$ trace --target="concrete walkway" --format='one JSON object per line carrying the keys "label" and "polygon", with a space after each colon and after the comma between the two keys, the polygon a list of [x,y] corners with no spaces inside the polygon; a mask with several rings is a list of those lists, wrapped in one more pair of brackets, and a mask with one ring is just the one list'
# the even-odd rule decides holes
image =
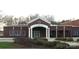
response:
{"label": "concrete walkway", "polygon": [[57,38],[51,38],[47,41],[53,42],[54,41],[60,41],[60,42],[69,44],[71,46],[79,46],[79,42],[74,42],[76,41],[69,42],[65,41],[55,40]]}
{"label": "concrete walkway", "polygon": [[[61,41],[60,42],[69,44],[71,46],[79,46],[79,42],[74,42],[73,40],[73,42]],[[56,40],[55,39],[55,41],[56,41]]]}
{"label": "concrete walkway", "polygon": [[64,42],[70,45],[71,46],[79,46],[79,42]]}
{"label": "concrete walkway", "polygon": [[14,39],[13,41],[14,38],[0,38],[0,42],[14,42]]}

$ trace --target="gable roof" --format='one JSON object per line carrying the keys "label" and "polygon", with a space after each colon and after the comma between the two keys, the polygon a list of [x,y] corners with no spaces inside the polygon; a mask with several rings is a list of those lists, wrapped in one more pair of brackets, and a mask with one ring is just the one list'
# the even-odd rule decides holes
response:
{"label": "gable roof", "polygon": [[79,19],[76,20],[67,22],[61,23],[61,25],[68,25],[75,26],[79,26]]}
{"label": "gable roof", "polygon": [[47,20],[42,18],[36,18],[32,20],[27,23],[28,24],[33,22],[39,19],[40,19],[47,23],[51,24],[52,23]]}

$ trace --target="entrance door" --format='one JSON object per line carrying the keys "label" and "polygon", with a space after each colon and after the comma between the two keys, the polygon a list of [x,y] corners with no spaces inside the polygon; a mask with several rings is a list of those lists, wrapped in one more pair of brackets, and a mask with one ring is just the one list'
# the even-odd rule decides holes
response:
{"label": "entrance door", "polygon": [[39,38],[40,36],[40,31],[34,31],[34,38]]}

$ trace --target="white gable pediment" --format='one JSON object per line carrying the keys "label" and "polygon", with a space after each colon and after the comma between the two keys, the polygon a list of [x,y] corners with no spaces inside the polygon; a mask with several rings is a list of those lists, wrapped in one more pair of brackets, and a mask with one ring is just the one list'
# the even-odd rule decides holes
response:
{"label": "white gable pediment", "polygon": [[40,18],[35,18],[37,19],[34,19],[28,22],[28,24],[33,22],[39,19],[40,20],[41,20],[49,24],[50,24],[52,23],[48,21],[48,20]]}

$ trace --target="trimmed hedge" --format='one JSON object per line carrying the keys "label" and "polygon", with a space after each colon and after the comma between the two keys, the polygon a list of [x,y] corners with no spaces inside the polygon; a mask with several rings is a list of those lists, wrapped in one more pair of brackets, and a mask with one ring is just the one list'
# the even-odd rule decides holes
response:
{"label": "trimmed hedge", "polygon": [[79,42],[79,39],[76,40]]}
{"label": "trimmed hedge", "polygon": [[55,47],[55,48],[64,49],[69,48],[69,44],[65,43],[57,43]]}
{"label": "trimmed hedge", "polygon": [[44,38],[38,38],[40,39],[37,38],[32,39],[35,40],[41,40],[48,41],[48,39]]}
{"label": "trimmed hedge", "polygon": [[37,40],[35,40],[31,42],[34,42],[32,43],[39,45],[43,45],[43,41]]}
{"label": "trimmed hedge", "polygon": [[79,46],[70,46],[69,49],[79,49]]}
{"label": "trimmed hedge", "polygon": [[73,41],[73,38],[56,38],[56,40],[68,41]]}
{"label": "trimmed hedge", "polygon": [[54,48],[58,42],[59,44],[60,42],[53,41],[55,42],[48,42],[43,46],[50,48]]}
{"label": "trimmed hedge", "polygon": [[27,39],[22,37],[17,37],[14,39],[15,43],[26,44]]}

